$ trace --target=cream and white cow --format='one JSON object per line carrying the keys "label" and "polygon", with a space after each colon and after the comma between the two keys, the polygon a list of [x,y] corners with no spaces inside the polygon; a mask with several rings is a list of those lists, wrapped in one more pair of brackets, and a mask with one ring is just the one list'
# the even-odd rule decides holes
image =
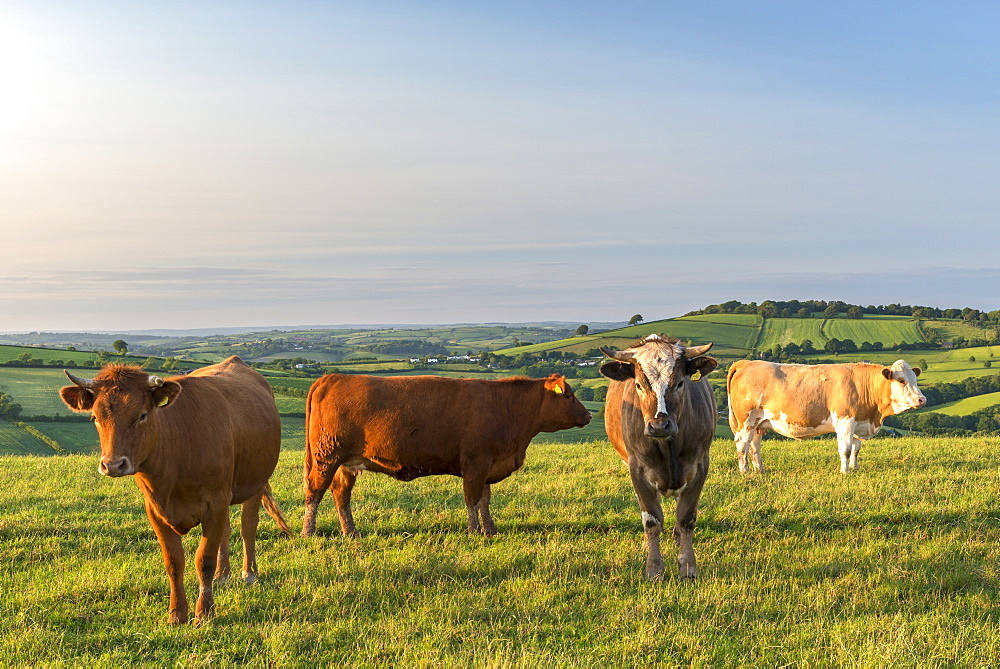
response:
{"label": "cream and white cow", "polygon": [[757,360],[741,360],[733,364],[728,373],[729,419],[734,436],[740,471],[746,474],[748,451],[757,472],[763,472],[760,445],[763,434],[769,429],[788,437],[799,439],[830,433],[837,433],[842,474],[856,469],[861,440],[869,438],[878,432],[885,417],[926,405],[926,399],[917,386],[920,368],[912,368],[903,360],[898,360],[890,367],[868,363],[826,364],[815,365],[781,364]]}

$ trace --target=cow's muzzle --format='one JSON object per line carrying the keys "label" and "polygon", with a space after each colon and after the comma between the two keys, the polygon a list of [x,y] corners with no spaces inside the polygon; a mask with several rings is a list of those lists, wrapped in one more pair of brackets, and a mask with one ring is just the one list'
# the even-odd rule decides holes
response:
{"label": "cow's muzzle", "polygon": [[105,476],[114,477],[120,477],[130,475],[136,473],[130,459],[124,456],[111,456],[109,457],[102,457],[98,469],[99,473]]}
{"label": "cow's muzzle", "polygon": [[678,431],[678,426],[674,417],[660,413],[653,418],[646,421],[645,430],[645,435],[649,437],[658,438],[670,438],[676,435]]}

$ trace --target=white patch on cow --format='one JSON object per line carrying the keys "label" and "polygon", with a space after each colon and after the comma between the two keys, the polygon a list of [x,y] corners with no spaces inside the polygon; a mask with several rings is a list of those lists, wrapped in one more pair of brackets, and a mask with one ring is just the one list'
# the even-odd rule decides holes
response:
{"label": "white patch on cow", "polygon": [[755,429],[771,429],[784,436],[796,439],[801,439],[829,433],[835,431],[836,414],[832,414],[817,425],[813,426],[795,424],[790,421],[786,413],[782,412],[776,412],[766,407],[762,412],[761,420],[755,423]]}
{"label": "white patch on cow", "polygon": [[854,434],[861,439],[867,439],[873,437],[880,430],[880,426],[876,427],[872,422],[868,421],[855,423]]}
{"label": "white patch on cow", "polygon": [[642,510],[641,515],[644,528],[654,526],[660,524],[653,515],[646,512]]}

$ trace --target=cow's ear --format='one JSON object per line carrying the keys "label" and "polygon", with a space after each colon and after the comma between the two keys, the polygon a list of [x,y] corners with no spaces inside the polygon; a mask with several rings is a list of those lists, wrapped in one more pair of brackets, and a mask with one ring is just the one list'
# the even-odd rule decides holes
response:
{"label": "cow's ear", "polygon": [[60,397],[69,408],[75,411],[81,412],[90,411],[94,405],[95,395],[91,390],[75,385],[60,388]]}
{"label": "cow's ear", "polygon": [[918,367],[913,367],[912,370],[913,371],[915,376],[919,377],[921,373],[921,369]]}
{"label": "cow's ear", "polygon": [[718,364],[716,359],[706,356],[701,356],[687,361],[687,375],[691,376],[697,371],[700,375],[699,380],[709,374],[717,368]]}
{"label": "cow's ear", "polygon": [[545,382],[545,389],[558,394],[563,394],[567,391],[565,377],[555,374],[551,374]]}
{"label": "cow's ear", "polygon": [[883,368],[882,371],[882,375],[888,380],[893,380],[893,371],[889,368]]}
{"label": "cow's ear", "polygon": [[157,387],[152,390],[153,401],[155,406],[160,407],[165,407],[172,403],[182,390],[181,385],[173,381],[165,381],[162,386]]}
{"label": "cow's ear", "polygon": [[604,376],[612,380],[621,381],[635,378],[635,369],[634,364],[623,362],[616,360],[609,360],[601,365],[600,369],[600,373]]}

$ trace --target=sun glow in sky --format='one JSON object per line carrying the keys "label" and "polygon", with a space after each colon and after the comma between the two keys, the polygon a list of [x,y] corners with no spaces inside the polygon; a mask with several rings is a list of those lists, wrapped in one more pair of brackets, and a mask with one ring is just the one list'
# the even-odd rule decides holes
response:
{"label": "sun glow in sky", "polygon": [[986,2],[706,3],[616,2],[57,2],[5,2],[0,18],[0,331],[558,320],[581,322],[665,318],[723,300],[819,299],[997,309],[1000,229],[1000,80],[1000,4]]}

